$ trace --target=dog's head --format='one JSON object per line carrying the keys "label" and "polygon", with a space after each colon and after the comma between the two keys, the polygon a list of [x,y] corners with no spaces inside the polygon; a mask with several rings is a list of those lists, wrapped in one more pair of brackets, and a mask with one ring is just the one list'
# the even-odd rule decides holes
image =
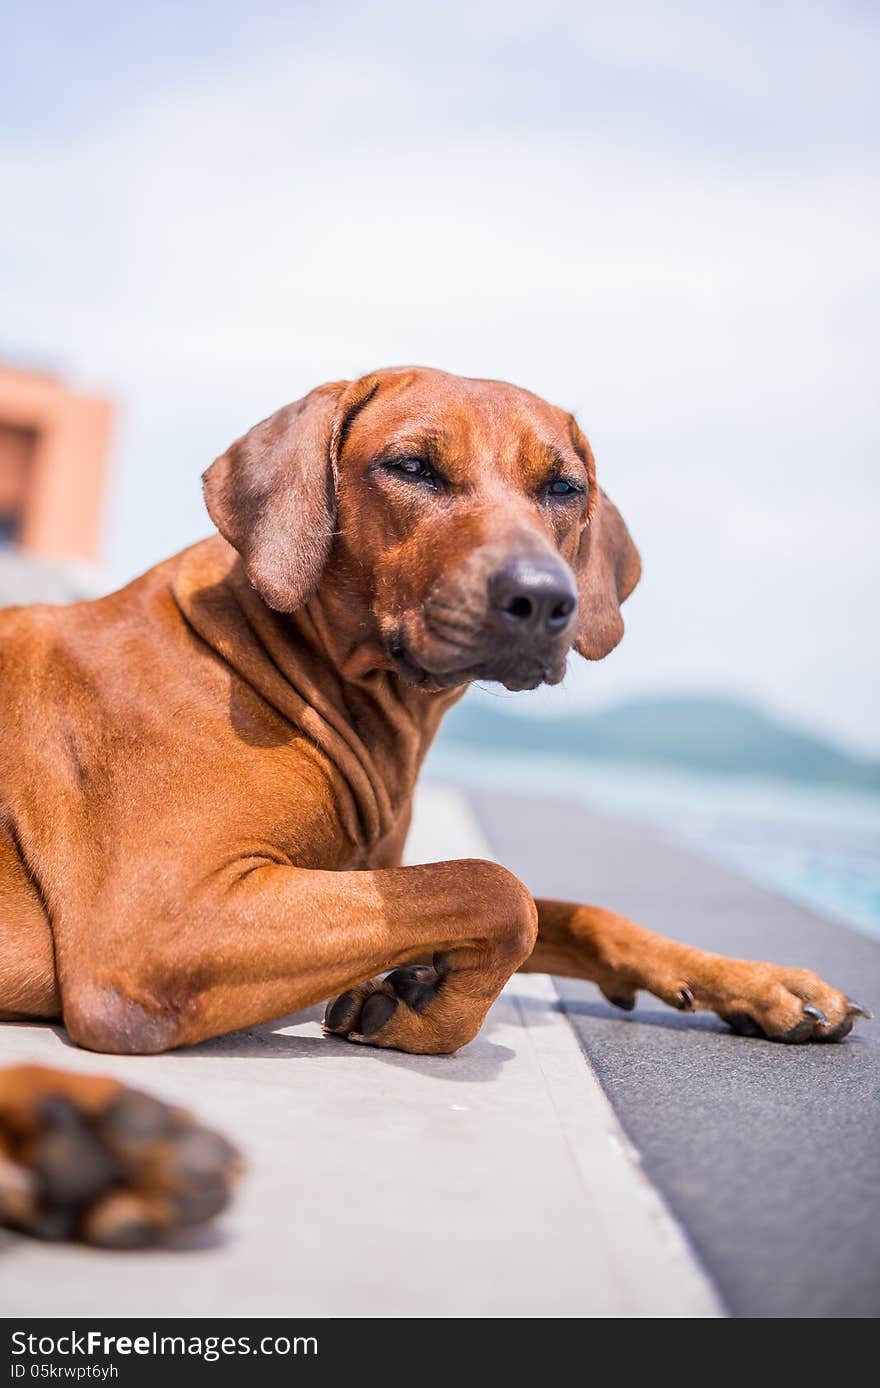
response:
{"label": "dog's head", "polygon": [[379,371],[359,380],[323,386],[259,424],[214,462],[205,475],[206,503],[217,528],[242,555],[251,582],[271,607],[290,612],[304,604],[323,581],[352,595],[352,618],[363,622],[365,604],[390,668],[427,689],[448,688],[474,679],[498,681],[514,690],[560,681],[571,646],[588,659],[600,659],[616,646],[624,631],[619,607],[640,578],[640,560],[620,514],[597,485],[592,450],[571,415],[514,386],[414,368]]}

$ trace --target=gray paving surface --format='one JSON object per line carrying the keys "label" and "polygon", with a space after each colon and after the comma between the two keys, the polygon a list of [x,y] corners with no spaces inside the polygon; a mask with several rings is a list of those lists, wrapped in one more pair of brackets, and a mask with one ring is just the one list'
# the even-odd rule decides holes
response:
{"label": "gray paving surface", "polygon": [[[745,1317],[867,1317],[880,1312],[880,1022],[864,1023],[840,1046],[787,1047],[732,1035],[714,1017],[682,1017],[643,993],[633,1015],[619,1014],[592,985],[559,979],[555,985],[589,1059],[651,1176],[683,1224],[732,1314]],[[880,1014],[880,944],[777,897],[670,843],[654,831],[592,814],[582,806],[546,801],[525,811],[518,799],[472,792],[472,802],[496,856],[540,895],[599,902],[659,931],[710,950],[812,967]]]}

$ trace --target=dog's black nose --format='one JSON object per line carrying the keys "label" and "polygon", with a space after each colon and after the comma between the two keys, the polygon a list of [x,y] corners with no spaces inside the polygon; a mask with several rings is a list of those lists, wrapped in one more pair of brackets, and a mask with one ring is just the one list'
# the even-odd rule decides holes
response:
{"label": "dog's black nose", "polygon": [[509,561],[492,575],[489,582],[489,590],[492,603],[502,620],[511,630],[524,634],[528,632],[557,635],[570,625],[577,607],[577,594],[571,574],[565,567],[552,561],[522,557]]}

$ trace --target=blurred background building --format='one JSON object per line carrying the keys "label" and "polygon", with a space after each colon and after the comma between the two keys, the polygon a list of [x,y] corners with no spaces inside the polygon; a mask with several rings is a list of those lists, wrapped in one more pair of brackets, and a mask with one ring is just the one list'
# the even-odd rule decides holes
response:
{"label": "blurred background building", "polygon": [[112,406],[108,400],[80,393],[52,375],[0,363],[0,605],[26,601],[63,601],[90,595],[102,586],[98,564],[101,515],[108,470]]}

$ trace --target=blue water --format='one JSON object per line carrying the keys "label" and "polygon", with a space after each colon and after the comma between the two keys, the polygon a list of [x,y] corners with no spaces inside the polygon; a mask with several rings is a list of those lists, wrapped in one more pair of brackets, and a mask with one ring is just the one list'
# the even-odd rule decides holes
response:
{"label": "blue water", "polygon": [[432,778],[453,780],[466,785],[575,798],[601,812],[649,823],[673,838],[761,884],[880,939],[880,796],[869,793],[791,784],[764,778],[703,775],[650,767],[632,767],[601,760],[565,760],[539,756],[458,749],[441,745],[431,753],[426,770]]}

